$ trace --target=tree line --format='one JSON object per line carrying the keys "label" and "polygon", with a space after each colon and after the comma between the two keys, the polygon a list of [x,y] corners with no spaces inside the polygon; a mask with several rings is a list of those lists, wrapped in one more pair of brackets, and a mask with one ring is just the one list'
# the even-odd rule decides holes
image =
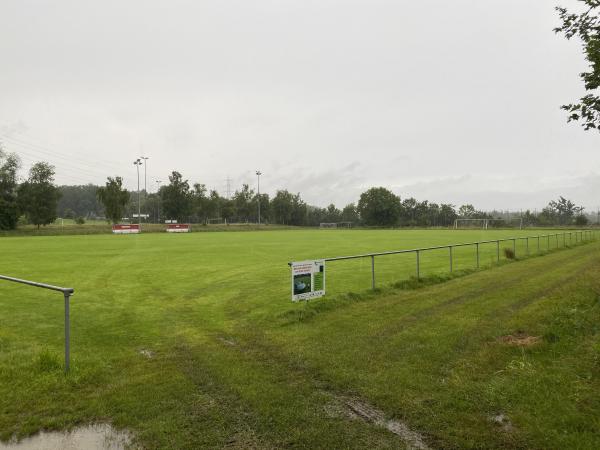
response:
{"label": "tree line", "polygon": [[19,158],[14,154],[6,154],[0,147],[0,229],[5,230],[16,228],[21,218],[27,222],[38,227],[52,223],[57,217],[57,205],[61,194],[59,188],[54,185],[54,167],[46,162],[35,163],[29,170],[27,179],[19,184],[17,174],[20,164]]}
{"label": "tree line", "polygon": [[[458,218],[479,219],[495,219],[489,225],[499,227],[511,224],[511,216],[504,213],[479,211],[469,204],[457,207],[451,204],[420,201],[411,197],[403,199],[384,187],[373,187],[362,193],[357,203],[350,203],[339,210],[333,203],[324,208],[307,204],[299,194],[284,189],[276,191],[274,197],[264,193],[258,194],[246,183],[228,199],[200,183],[192,183],[174,170],[169,177],[169,183],[160,187],[157,193],[140,192],[139,210],[148,216],[147,221],[160,222],[167,220],[197,223],[223,222],[230,223],[258,222],[258,206],[260,202],[260,218],[262,223],[302,226],[317,226],[321,223],[350,222],[355,225],[390,227],[450,227]],[[102,218],[114,223],[133,219],[138,210],[138,195],[124,188],[121,177],[108,177],[104,186],[87,185],[58,187],[54,185],[54,168],[46,162],[35,163],[30,169],[28,178],[19,184],[17,175],[19,163],[17,155],[4,153],[0,148],[0,229],[14,229],[21,221],[39,226],[51,223],[58,217],[77,219],[81,224],[88,218]],[[584,225],[589,221],[583,212],[584,208],[563,197],[552,201],[539,213],[528,211],[518,215],[525,226]]]}

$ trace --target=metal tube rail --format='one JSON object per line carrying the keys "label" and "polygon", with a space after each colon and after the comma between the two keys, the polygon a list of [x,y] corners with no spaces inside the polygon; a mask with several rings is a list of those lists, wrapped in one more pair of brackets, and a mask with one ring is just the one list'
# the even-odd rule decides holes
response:
{"label": "metal tube rail", "polygon": [[40,288],[61,292],[63,293],[64,299],[64,313],[65,351],[65,372],[70,371],[70,298],[74,293],[74,288],[60,287],[48,284],[35,282],[7,276],[0,275],[0,280],[4,280],[18,283]]}
{"label": "metal tube rail", "polygon": [[[497,243],[510,241],[523,240],[534,237],[548,237],[555,236],[555,234],[546,235],[523,237],[515,237],[482,241],[452,244],[414,249],[399,250],[382,252],[370,253],[337,257],[324,258],[325,261],[333,261],[379,256],[391,255],[395,254],[410,253],[418,251],[424,251],[444,249],[452,247],[473,246],[479,244]],[[291,266],[291,262],[287,264]]]}
{"label": "metal tube rail", "polygon": [[[371,287],[375,290],[375,256],[381,256],[414,253],[416,254],[416,278],[421,279],[421,264],[420,257],[422,252],[433,250],[449,249],[449,269],[451,273],[454,269],[453,254],[453,248],[457,247],[476,246],[476,267],[480,269],[480,245],[485,244],[496,244],[496,260],[500,263],[500,242],[512,242],[512,248],[516,257],[517,241],[525,240],[526,252],[526,256],[530,255],[529,239],[536,239],[537,243],[537,252],[541,252],[540,243],[540,238],[546,238],[547,242],[546,251],[550,251],[550,237],[555,238],[556,244],[556,248],[559,248],[559,236],[563,235],[563,246],[566,247],[566,235],[569,235],[569,244],[572,244],[572,237],[575,233],[575,243],[582,242],[587,239],[592,240],[596,239],[596,232],[599,230],[582,230],[551,234],[517,237],[512,237],[482,241],[461,243],[411,249],[399,250],[371,253],[325,258],[322,259],[327,262],[354,259],[367,258],[371,258]],[[291,261],[287,265],[292,266]]]}

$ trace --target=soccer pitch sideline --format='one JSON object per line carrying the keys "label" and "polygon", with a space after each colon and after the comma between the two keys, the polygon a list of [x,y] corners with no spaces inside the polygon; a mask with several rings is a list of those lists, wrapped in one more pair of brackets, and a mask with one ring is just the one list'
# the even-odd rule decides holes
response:
{"label": "soccer pitch sideline", "polygon": [[[600,300],[600,243],[588,244],[415,289],[386,288],[370,294],[370,260],[331,263],[327,267],[327,297],[308,304],[291,304],[288,261],[549,233],[533,231],[301,230],[297,231],[206,233],[179,235],[21,237],[0,239],[0,274],[76,288],[71,304],[72,370],[67,376],[62,371],[63,327],[62,297],[58,293],[2,282],[0,292],[0,438],[21,437],[43,429],[62,429],[89,423],[112,423],[115,427],[129,429],[143,448],[401,448],[407,445],[452,448],[600,448]],[[414,255],[393,257],[378,264],[378,286],[414,275]],[[424,277],[446,271],[447,253],[432,254],[421,261]],[[455,270],[474,268],[473,249],[455,252]],[[491,264],[495,248],[481,260]]]}

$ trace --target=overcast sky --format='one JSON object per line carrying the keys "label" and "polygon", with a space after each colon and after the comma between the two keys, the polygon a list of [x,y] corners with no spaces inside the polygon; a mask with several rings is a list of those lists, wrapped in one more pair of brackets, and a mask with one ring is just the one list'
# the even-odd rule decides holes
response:
{"label": "overcast sky", "polygon": [[551,199],[563,194],[594,211],[600,204],[600,135],[567,123],[559,105],[577,100],[584,92],[578,74],[586,68],[578,40],[568,41],[551,31],[558,23],[555,4],[577,8],[576,0],[366,0],[62,1],[1,0],[0,5],[0,136],[5,149],[21,154],[24,174],[33,161],[46,160],[56,165],[58,184],[104,183],[106,176],[122,175],[129,188],[136,188],[135,158],[147,154],[149,191],[176,169],[192,182],[201,182],[225,195],[228,176],[233,191],[245,182],[256,186],[255,170],[262,170],[261,190],[271,194],[282,187],[301,194],[308,203],[323,206],[333,202],[340,207],[357,200],[361,192],[372,186],[386,186],[401,196],[455,204],[472,203],[480,209],[540,209]]}

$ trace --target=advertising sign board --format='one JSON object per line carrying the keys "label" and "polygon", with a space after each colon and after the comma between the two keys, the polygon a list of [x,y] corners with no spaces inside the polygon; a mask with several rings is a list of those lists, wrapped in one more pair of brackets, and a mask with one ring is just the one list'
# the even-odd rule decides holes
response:
{"label": "advertising sign board", "polygon": [[115,234],[136,234],[140,232],[140,228],[138,224],[117,224],[112,226],[112,232]]}
{"label": "advertising sign board", "polygon": [[291,262],[292,276],[292,301],[295,302],[303,300],[307,300],[325,295],[325,260],[309,260],[311,261]]}
{"label": "advertising sign board", "polygon": [[179,233],[190,232],[191,228],[189,224],[167,224],[167,228],[166,231],[170,233]]}

